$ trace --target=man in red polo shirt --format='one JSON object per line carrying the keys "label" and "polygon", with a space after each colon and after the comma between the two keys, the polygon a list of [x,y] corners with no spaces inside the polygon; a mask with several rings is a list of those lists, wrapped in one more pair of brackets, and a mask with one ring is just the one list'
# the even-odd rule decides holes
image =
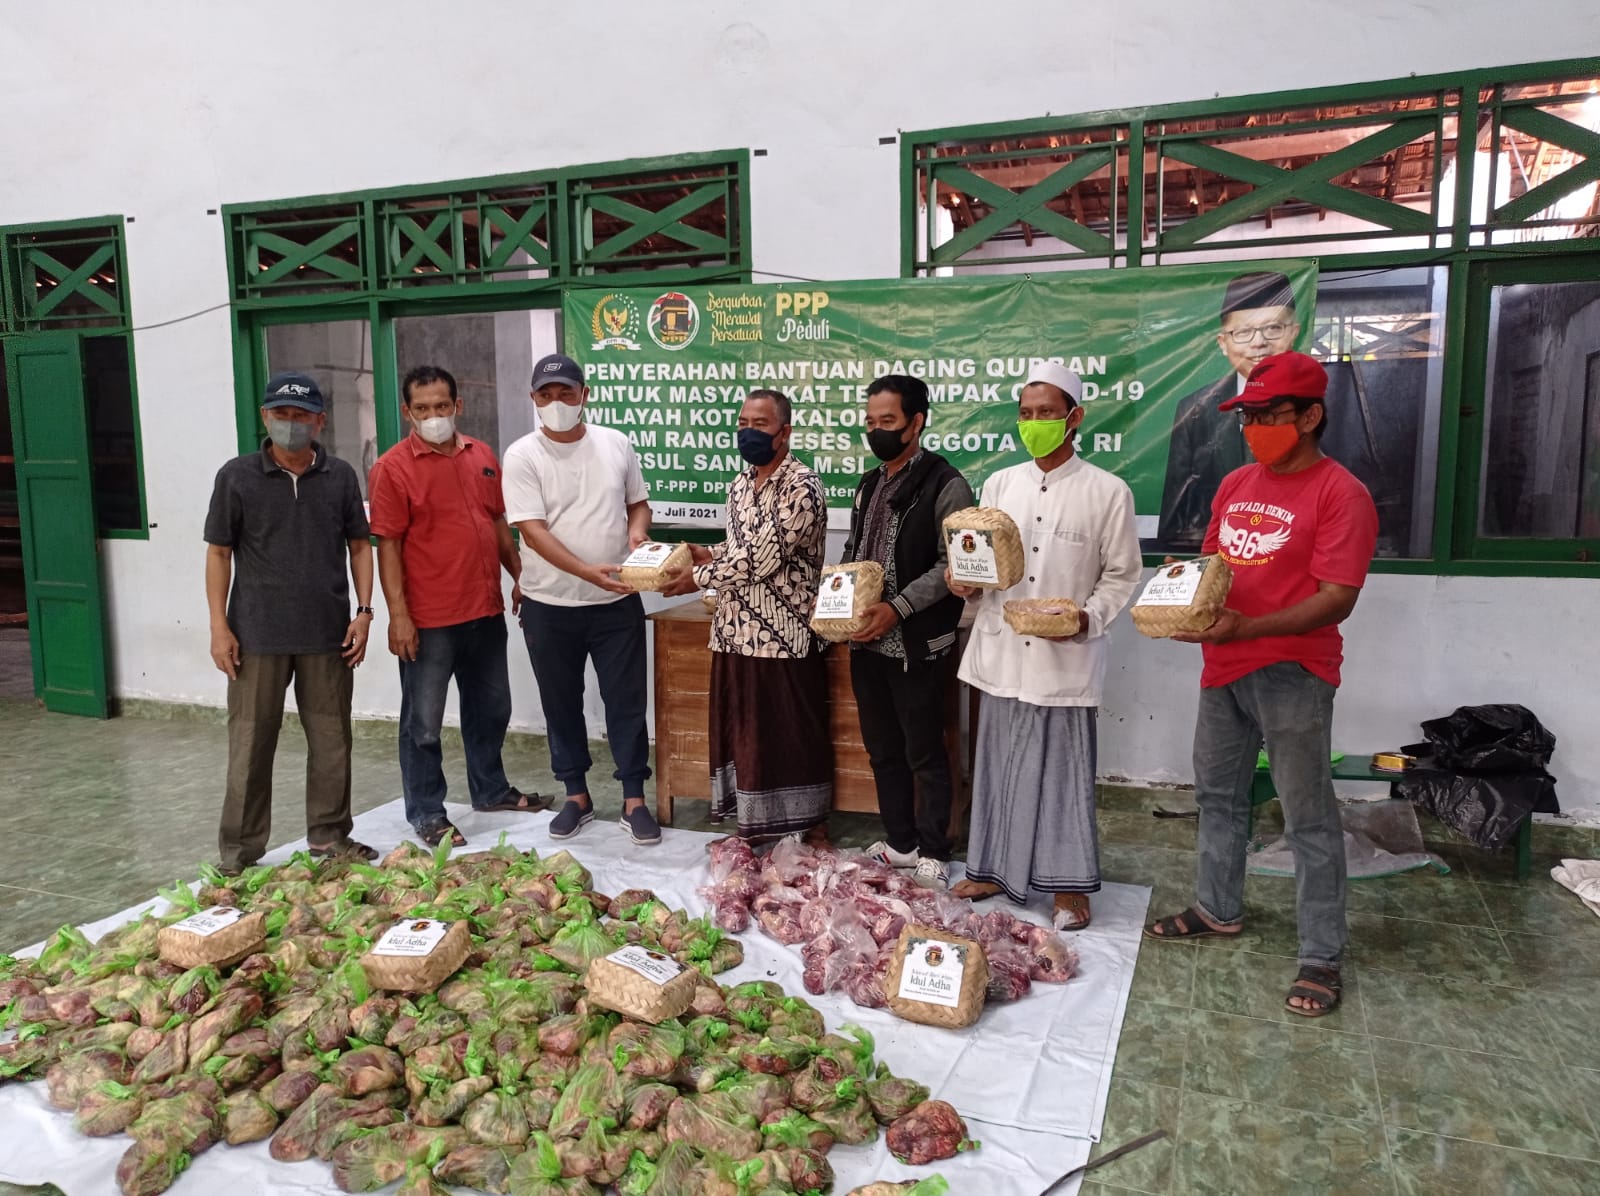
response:
{"label": "man in red polo shirt", "polygon": [[549,799],[522,793],[508,783],[501,755],[511,712],[500,567],[513,576],[513,611],[520,602],[520,559],[504,515],[499,464],[488,445],[455,431],[455,418],[462,411],[454,377],[442,368],[421,365],[407,373],[401,390],[411,434],[384,454],[373,468],[369,486],[372,532],[379,537],[379,575],[389,611],[389,648],[399,659],[402,693],[399,732],[399,754],[407,819],[423,841],[434,847],[448,835],[456,846],[467,842],[445,814],[446,784],[440,739],[449,680],[456,678],[470,799],[479,812],[533,811],[549,805]]}
{"label": "man in red polo shirt", "polygon": [[1191,908],[1146,927],[1153,938],[1238,934],[1242,925],[1250,783],[1264,743],[1295,861],[1300,969],[1286,1001],[1288,1011],[1313,1018],[1333,1011],[1341,1000],[1340,967],[1347,936],[1345,909],[1346,866],[1342,826],[1330,772],[1332,710],[1343,656],[1339,625],[1355,608],[1376,545],[1377,513],[1368,491],[1350,472],[1320,451],[1327,377],[1322,365],[1303,353],[1287,352],[1266,357],[1252,370],[1242,393],[1219,404],[1220,411],[1241,408],[1242,433],[1256,461],[1225,476],[1214,499],[1203,551],[1222,554],[1234,573],[1227,606],[1207,631],[1173,638],[1201,643],[1204,660],[1193,756],[1199,820],[1197,847],[1197,900]]}

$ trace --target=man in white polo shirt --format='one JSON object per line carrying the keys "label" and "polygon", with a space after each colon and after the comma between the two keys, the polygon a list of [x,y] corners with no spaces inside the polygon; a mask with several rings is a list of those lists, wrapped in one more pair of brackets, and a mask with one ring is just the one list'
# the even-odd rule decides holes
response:
{"label": "man in white polo shirt", "polygon": [[[959,678],[982,692],[966,878],[951,891],[959,897],[980,898],[1003,893],[1020,905],[1032,891],[1054,894],[1056,928],[1081,929],[1090,923],[1089,895],[1100,888],[1095,812],[1096,716],[1106,669],[1107,629],[1133,596],[1143,567],[1128,484],[1077,456],[1073,438],[1083,419],[1081,379],[1057,363],[1039,362],[1020,393],[1018,430],[1031,461],[996,472],[984,485],[980,503],[1012,516],[1026,548],[1024,580],[1005,592],[951,586],[952,592],[977,604],[977,617],[960,667]],[[1081,631],[1066,640],[1018,634],[1003,623],[1003,603],[1012,598],[1070,598],[1082,611]]]}
{"label": "man in white polo shirt", "polygon": [[581,366],[567,356],[549,355],[536,363],[531,386],[540,426],[510,446],[502,463],[506,517],[521,533],[523,603],[520,617],[544,712],[554,774],[565,786],[567,800],[550,825],[552,838],[570,838],[595,816],[586,778],[592,763],[583,706],[586,661],[593,660],[606,716],[607,734],[625,799],[621,823],[638,845],[659,843],[661,829],[644,801],[644,783],[651,774],[648,763],[646,633],[641,597],[618,579],[619,562],[648,538],[651,514],[639,458],[624,433],[584,422],[583,409],[589,393]]}

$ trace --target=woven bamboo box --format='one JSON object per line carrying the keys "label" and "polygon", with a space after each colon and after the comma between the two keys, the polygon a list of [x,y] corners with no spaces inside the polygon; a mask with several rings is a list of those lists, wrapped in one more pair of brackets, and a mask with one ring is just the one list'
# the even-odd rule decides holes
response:
{"label": "woven bamboo box", "polygon": [[981,945],[973,940],[914,924],[903,928],[891,960],[885,982],[888,1007],[898,1016],[909,1021],[946,1028],[960,1028],[974,1023],[982,1013],[990,976],[986,955]]}
{"label": "woven bamboo box", "polygon": [[1020,533],[1011,517],[999,509],[976,507],[954,512],[943,521],[943,531],[947,541],[947,561],[952,582],[961,586],[1003,590],[1015,585],[1024,577],[1024,549]]}
{"label": "woven bamboo box", "polygon": [[690,567],[692,563],[692,554],[687,544],[670,545],[658,542],[646,542],[633,551],[622,563],[619,570],[619,580],[639,592],[658,592],[669,582],[669,576]]}
{"label": "woven bamboo box", "polygon": [[1075,636],[1082,626],[1081,610],[1070,598],[1033,598],[1008,600],[1004,603],[1002,616],[1016,634],[1051,638]]}
{"label": "woven bamboo box", "polygon": [[589,1003],[614,1010],[634,1019],[655,1024],[680,1015],[690,1008],[699,979],[699,973],[678,963],[665,954],[637,945],[630,945],[590,963],[585,979]]}
{"label": "woven bamboo box", "polygon": [[[809,626],[823,639],[833,642],[846,641],[863,629],[865,623],[863,616],[866,610],[881,601],[885,577],[882,566],[875,561],[862,561],[825,567],[821,576],[815,612]],[[847,608],[850,612],[847,617],[843,613]]]}
{"label": "woven bamboo box", "polygon": [[207,965],[218,967],[230,965],[261,949],[265,943],[265,919],[261,913],[246,913],[235,908],[223,906],[207,909],[159,930],[157,937],[158,954],[163,961],[187,969]]}
{"label": "woven bamboo box", "polygon": [[406,920],[394,923],[360,959],[369,984],[373,987],[393,991],[431,993],[462,966],[472,946],[466,920],[443,922],[427,919]]}
{"label": "woven bamboo box", "polygon": [[1160,566],[1131,609],[1131,618],[1140,633],[1152,638],[1165,638],[1180,633],[1198,633],[1211,626],[1224,605],[1232,583],[1232,571],[1220,555],[1212,555],[1177,564]]}

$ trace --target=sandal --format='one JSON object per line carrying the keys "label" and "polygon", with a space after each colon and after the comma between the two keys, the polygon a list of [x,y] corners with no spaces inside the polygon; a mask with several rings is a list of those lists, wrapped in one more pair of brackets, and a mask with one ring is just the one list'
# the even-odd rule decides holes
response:
{"label": "sandal", "polygon": [[[1342,993],[1339,969],[1307,965],[1300,968],[1296,979],[1289,990],[1284,1007],[1290,1012],[1307,1017],[1321,1017],[1335,1011],[1340,1004]],[[1291,1003],[1296,999],[1311,1003],[1299,1005]]]}
{"label": "sandal", "polygon": [[324,846],[308,845],[308,853],[313,859],[325,860],[371,861],[379,859],[379,854],[374,848],[345,837]]}
{"label": "sandal", "polygon": [[1144,930],[1145,936],[1158,939],[1180,939],[1212,936],[1229,937],[1239,934],[1242,929],[1240,923],[1229,926],[1217,926],[1208,921],[1197,908],[1192,906],[1178,914],[1162,918],[1146,926]]}
{"label": "sandal", "polygon": [[1092,916],[1088,894],[1064,894],[1068,899],[1067,904],[1056,906],[1052,918],[1052,925],[1058,931],[1076,931],[1086,929],[1091,924]]}
{"label": "sandal", "polygon": [[451,838],[451,846],[456,847],[466,846],[467,841],[460,831],[447,821],[441,822],[417,831],[417,835],[427,847],[436,848],[448,834]]}
{"label": "sandal", "polygon": [[475,812],[496,813],[527,813],[538,812],[549,808],[552,804],[552,798],[535,793],[526,794],[513,787],[505,795],[492,804],[472,807]]}

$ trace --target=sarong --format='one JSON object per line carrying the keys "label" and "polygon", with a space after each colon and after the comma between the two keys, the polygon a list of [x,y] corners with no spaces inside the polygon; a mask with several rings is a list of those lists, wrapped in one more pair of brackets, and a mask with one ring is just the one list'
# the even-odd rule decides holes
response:
{"label": "sarong", "polygon": [[711,766],[711,814],[714,819],[736,818],[740,837],[762,839],[802,831],[826,821],[833,802],[833,749],[829,726],[827,657],[817,654],[802,658],[755,657],[713,650],[710,690],[709,751]]}
{"label": "sarong", "polygon": [[1043,707],[983,693],[974,769],[967,878],[999,885],[1013,902],[1025,903],[1029,890],[1051,893],[1092,893],[1101,888],[1095,811],[1096,707]]}

